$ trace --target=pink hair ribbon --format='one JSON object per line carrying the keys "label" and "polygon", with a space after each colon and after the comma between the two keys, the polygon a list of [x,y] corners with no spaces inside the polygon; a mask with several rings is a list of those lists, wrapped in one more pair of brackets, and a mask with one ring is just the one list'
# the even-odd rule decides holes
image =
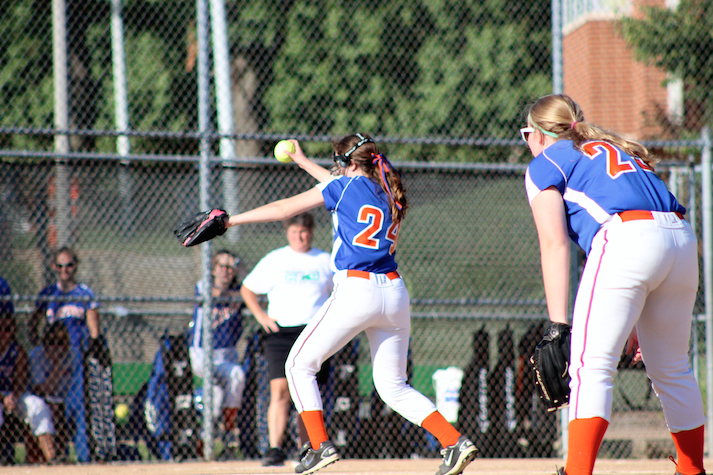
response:
{"label": "pink hair ribbon", "polygon": [[401,210],[402,206],[399,202],[395,200],[389,186],[388,182],[386,178],[386,173],[394,168],[392,165],[390,169],[390,163],[386,157],[382,153],[376,154],[372,153],[371,155],[373,159],[371,164],[377,165],[380,171],[381,178],[390,197],[399,210]]}

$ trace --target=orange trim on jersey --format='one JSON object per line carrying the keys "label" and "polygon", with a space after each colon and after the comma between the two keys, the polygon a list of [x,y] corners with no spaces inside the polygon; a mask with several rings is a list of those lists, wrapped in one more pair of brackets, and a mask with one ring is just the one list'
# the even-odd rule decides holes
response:
{"label": "orange trim on jersey", "polygon": [[[347,270],[347,277],[356,277],[365,279],[370,280],[370,273],[366,271],[350,269],[351,270]],[[385,274],[390,280],[394,280],[402,277],[400,275],[397,271],[392,271]]]}
{"label": "orange trim on jersey", "polygon": [[[652,220],[654,219],[652,211],[638,210],[628,210],[621,212],[617,213],[620,217],[623,223],[624,222],[636,220]],[[684,219],[684,217],[681,213],[677,212],[675,213],[680,219]]]}

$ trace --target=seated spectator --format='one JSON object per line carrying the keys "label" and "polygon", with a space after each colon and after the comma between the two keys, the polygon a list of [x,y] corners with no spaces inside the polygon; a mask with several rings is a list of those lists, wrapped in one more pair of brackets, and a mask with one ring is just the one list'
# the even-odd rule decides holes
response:
{"label": "seated spectator", "polygon": [[55,445],[58,460],[66,460],[67,456],[69,430],[65,415],[65,401],[70,390],[72,380],[74,353],[70,345],[69,336],[65,326],[60,322],[55,322],[47,327],[42,338],[42,344],[36,347],[30,352],[31,384],[32,392],[43,398],[50,408],[56,432]]}
{"label": "seated spectator", "polygon": [[[23,347],[16,340],[16,324],[14,316],[9,313],[0,313],[0,394],[2,398],[0,405],[0,440],[4,450],[10,442],[19,439],[20,433],[25,431],[22,425],[27,424],[32,434],[38,438],[40,448],[45,461],[50,462],[54,461],[55,453],[53,439],[54,427],[50,411],[46,403],[39,397],[28,393],[28,357]],[[5,460],[14,464],[14,460]]]}
{"label": "seated spectator", "polygon": [[[244,305],[236,302],[222,302],[217,300],[213,303],[212,320],[213,360],[213,375],[216,381],[213,388],[214,406],[214,413],[217,419],[222,408],[226,442],[230,442],[230,434],[234,431],[245,385],[245,375],[239,360],[236,346],[242,333],[241,311]],[[212,257],[212,298],[238,297],[240,288],[238,280],[239,260],[234,253],[226,250],[220,250]],[[188,342],[191,365],[194,374],[201,378],[205,377],[205,361],[202,336],[204,315],[201,306],[196,304],[193,317],[188,333]],[[203,295],[202,281],[197,283],[195,292],[197,296]]]}

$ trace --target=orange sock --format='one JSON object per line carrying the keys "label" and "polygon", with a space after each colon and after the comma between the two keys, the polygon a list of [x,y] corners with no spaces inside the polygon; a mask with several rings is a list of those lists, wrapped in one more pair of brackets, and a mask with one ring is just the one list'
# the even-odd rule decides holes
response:
{"label": "orange sock", "polygon": [[239,408],[223,408],[223,414],[224,426],[226,431],[230,431],[236,427],[237,416],[238,414]]}
{"label": "orange sock", "polygon": [[608,427],[609,423],[602,418],[595,417],[593,418],[572,420],[569,424],[568,451],[566,466],[565,471],[567,475],[592,475],[595,462],[604,435]]}
{"label": "orange sock", "polygon": [[323,417],[323,411],[303,411],[300,415],[307,431],[313,450],[318,450],[322,442],[328,441],[328,438]]}
{"label": "orange sock", "polygon": [[691,430],[674,433],[671,434],[676,448],[678,460],[677,467],[677,471],[684,475],[695,475],[704,473],[703,461],[704,453],[704,425]]}
{"label": "orange sock", "polygon": [[456,444],[461,435],[437,410],[426,417],[421,424],[422,427],[435,436],[444,448]]}

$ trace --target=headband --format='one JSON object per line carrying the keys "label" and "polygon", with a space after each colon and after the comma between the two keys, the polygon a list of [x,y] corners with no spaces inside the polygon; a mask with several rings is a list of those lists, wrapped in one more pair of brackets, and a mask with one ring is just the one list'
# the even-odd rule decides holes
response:
{"label": "headband", "polygon": [[334,154],[334,158],[343,157],[345,160],[360,147],[366,143],[373,142],[371,139],[365,137],[360,133],[357,132],[355,135],[360,139],[358,143],[353,146],[346,152],[341,156]]}
{"label": "headband", "polygon": [[532,121],[530,113],[528,113],[527,121],[530,123],[541,132],[544,134],[554,138],[558,138],[558,134],[548,131],[544,130],[543,128],[536,124]]}

